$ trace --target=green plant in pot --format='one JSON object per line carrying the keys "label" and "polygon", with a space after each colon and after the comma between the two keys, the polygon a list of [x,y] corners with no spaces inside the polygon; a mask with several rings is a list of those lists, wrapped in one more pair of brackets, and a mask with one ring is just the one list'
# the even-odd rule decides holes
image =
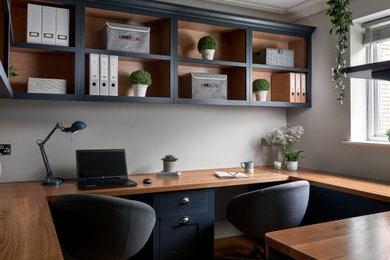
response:
{"label": "green plant in pot", "polygon": [[257,79],[253,81],[252,86],[252,90],[255,94],[257,102],[258,101],[266,101],[267,95],[271,87],[269,81],[265,79]]}
{"label": "green plant in pot", "polygon": [[213,60],[214,56],[214,54],[218,46],[216,39],[210,36],[204,36],[198,41],[198,45],[197,46],[198,50],[202,55],[202,59],[209,60]]}
{"label": "green plant in pot", "polygon": [[303,126],[297,126],[289,128],[286,126],[284,126],[279,129],[271,132],[266,135],[265,139],[268,144],[273,145],[279,146],[281,153],[283,157],[283,162],[288,170],[298,170],[298,160],[301,156],[302,150],[298,150],[294,148],[294,145],[299,142],[300,139],[304,132]]}
{"label": "green plant in pot", "polygon": [[20,74],[17,74],[14,67],[12,65],[11,67],[10,65],[9,70],[8,76],[10,79],[19,75]]}
{"label": "green plant in pot", "polygon": [[336,35],[337,39],[336,47],[337,51],[336,56],[336,65],[332,69],[332,85],[340,92],[337,98],[343,104],[345,86],[344,82],[344,78],[346,78],[346,62],[345,53],[348,47],[348,40],[347,35],[349,31],[349,27],[353,24],[352,19],[352,11],[350,8],[350,0],[330,0],[325,3],[330,7],[326,12],[327,16],[331,17],[331,21],[332,27],[330,30],[330,34],[334,33]]}
{"label": "green plant in pot", "polygon": [[177,171],[176,161],[179,159],[174,156],[175,155],[169,154],[167,155],[166,155],[161,159],[163,162],[163,172],[173,172]]}
{"label": "green plant in pot", "polygon": [[151,75],[146,71],[144,70],[138,70],[133,72],[132,72],[130,76],[129,77],[130,82],[133,88],[134,94],[134,96],[141,97],[145,97],[147,89],[152,83]]}
{"label": "green plant in pot", "polygon": [[390,130],[389,128],[386,132],[386,136],[388,136],[388,139],[390,143]]}

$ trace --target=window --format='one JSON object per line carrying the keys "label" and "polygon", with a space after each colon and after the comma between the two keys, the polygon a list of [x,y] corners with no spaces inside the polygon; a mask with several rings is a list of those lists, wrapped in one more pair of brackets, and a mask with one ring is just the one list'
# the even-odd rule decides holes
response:
{"label": "window", "polygon": [[[385,134],[388,129],[390,129],[390,81],[376,80],[367,80],[368,88],[368,132],[368,140],[373,141],[386,141],[387,137]],[[379,27],[377,23],[372,27],[368,27],[363,38],[366,44],[367,58],[367,63],[386,61],[390,60],[390,23],[383,25],[383,22]]]}

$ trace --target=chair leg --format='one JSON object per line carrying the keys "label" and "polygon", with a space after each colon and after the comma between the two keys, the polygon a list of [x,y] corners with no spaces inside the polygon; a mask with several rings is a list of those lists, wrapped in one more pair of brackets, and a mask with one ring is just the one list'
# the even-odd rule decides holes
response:
{"label": "chair leg", "polygon": [[253,250],[250,251],[250,257],[257,258],[259,256],[261,258],[265,259],[265,255],[255,244]]}

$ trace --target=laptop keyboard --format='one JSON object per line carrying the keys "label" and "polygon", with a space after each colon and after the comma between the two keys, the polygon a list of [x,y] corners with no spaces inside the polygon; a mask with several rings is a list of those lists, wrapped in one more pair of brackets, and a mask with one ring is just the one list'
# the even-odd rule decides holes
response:
{"label": "laptop keyboard", "polygon": [[88,189],[107,188],[118,187],[131,186],[135,186],[138,184],[137,183],[129,179],[119,179],[115,180],[102,180],[90,181],[92,180],[83,183],[79,183],[80,190],[81,189]]}

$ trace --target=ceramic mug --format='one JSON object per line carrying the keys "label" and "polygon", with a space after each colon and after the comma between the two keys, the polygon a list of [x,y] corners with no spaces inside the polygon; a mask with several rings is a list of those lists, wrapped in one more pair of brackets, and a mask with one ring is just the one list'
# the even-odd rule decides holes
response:
{"label": "ceramic mug", "polygon": [[254,173],[254,163],[253,161],[250,161],[246,162],[241,162],[241,167],[244,169],[245,173]]}

